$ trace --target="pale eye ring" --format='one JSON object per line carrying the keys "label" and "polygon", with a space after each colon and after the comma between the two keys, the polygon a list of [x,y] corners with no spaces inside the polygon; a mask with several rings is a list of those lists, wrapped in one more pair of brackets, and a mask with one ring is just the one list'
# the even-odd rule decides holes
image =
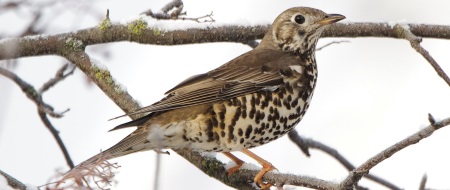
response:
{"label": "pale eye ring", "polygon": [[305,21],[305,17],[301,15],[296,15],[294,19],[295,22],[299,24],[303,24]]}

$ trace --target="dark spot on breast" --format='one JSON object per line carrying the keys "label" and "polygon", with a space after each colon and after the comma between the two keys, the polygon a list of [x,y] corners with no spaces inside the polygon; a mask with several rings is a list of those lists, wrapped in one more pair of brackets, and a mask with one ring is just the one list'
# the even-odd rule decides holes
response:
{"label": "dark spot on breast", "polygon": [[243,135],[243,131],[242,128],[239,128],[238,131],[238,135],[241,136]]}
{"label": "dark spot on breast", "polygon": [[252,119],[255,117],[255,113],[256,113],[255,107],[252,107],[249,114],[249,118]]}
{"label": "dark spot on breast", "polygon": [[256,105],[260,105],[261,98],[260,93],[257,93],[258,97],[256,98],[255,99],[255,103]]}
{"label": "dark spot on breast", "polygon": [[293,114],[289,115],[288,119],[289,117],[289,120],[293,120],[299,117],[301,115],[297,114]]}
{"label": "dark spot on breast", "polygon": [[240,140],[240,144],[243,144],[244,142],[244,138],[241,138]]}
{"label": "dark spot on breast", "polygon": [[218,122],[216,118],[217,117],[213,117],[209,120],[211,120],[210,123],[212,126],[218,126]]}
{"label": "dark spot on breast", "polygon": [[253,128],[251,127],[253,126],[249,125],[246,130],[245,135],[246,138],[248,139],[249,138]]}
{"label": "dark spot on breast", "polygon": [[214,132],[210,131],[207,132],[208,137],[207,142],[212,142],[214,139]]}
{"label": "dark spot on breast", "polygon": [[225,110],[224,112],[220,112],[218,113],[219,117],[220,120],[223,121],[224,121],[225,117]]}
{"label": "dark spot on breast", "polygon": [[266,98],[266,99],[268,102],[272,101],[272,92],[267,92],[266,95],[267,93]]}
{"label": "dark spot on breast", "polygon": [[298,104],[298,99],[294,99],[291,103],[291,107],[296,107]]}
{"label": "dark spot on breast", "polygon": [[280,118],[280,114],[277,108],[275,108],[273,116],[274,121],[275,120],[279,120]]}
{"label": "dark spot on breast", "polygon": [[239,107],[237,107],[233,118],[232,121],[232,125],[234,126],[235,125],[237,120],[239,120],[239,118],[241,114],[241,108]]}
{"label": "dark spot on breast", "polygon": [[214,132],[213,137],[214,141],[216,141],[216,142],[220,140],[219,134],[216,132]]}
{"label": "dark spot on breast", "polygon": [[282,107],[281,99],[278,99],[277,101],[277,105],[278,107]]}
{"label": "dark spot on breast", "polygon": [[242,112],[242,117],[244,120],[247,116],[247,111],[244,109]]}
{"label": "dark spot on breast", "polygon": [[290,103],[285,99],[283,100],[283,104],[289,111],[291,108]]}
{"label": "dark spot on breast", "polygon": [[234,126],[231,126],[231,124],[228,128],[228,140],[229,142],[233,140],[234,140],[234,133],[233,135],[234,130]]}
{"label": "dark spot on breast", "polygon": [[225,137],[225,131],[221,131],[220,134],[221,132],[221,137]]}
{"label": "dark spot on breast", "polygon": [[[284,98],[284,94],[285,92],[284,88],[280,88],[280,90],[278,94],[278,96],[281,100],[282,99]],[[282,89],[282,90],[281,91],[281,89]]]}
{"label": "dark spot on breast", "polygon": [[260,114],[260,120],[264,120],[265,116],[265,114],[266,113],[262,112]]}
{"label": "dark spot on breast", "polygon": [[255,121],[258,125],[260,123],[261,117],[260,119],[261,115],[261,112],[258,110],[257,109],[255,116]]}
{"label": "dark spot on breast", "polygon": [[244,96],[242,96],[241,99],[243,105],[245,105],[247,101],[246,97]]}
{"label": "dark spot on breast", "polygon": [[251,107],[255,107],[255,98],[256,97],[252,96],[250,102]]}

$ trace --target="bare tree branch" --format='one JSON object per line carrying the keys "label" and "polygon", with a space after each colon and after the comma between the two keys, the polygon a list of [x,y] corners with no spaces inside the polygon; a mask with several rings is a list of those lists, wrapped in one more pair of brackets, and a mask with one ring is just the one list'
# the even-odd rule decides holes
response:
{"label": "bare tree branch", "polygon": [[422,42],[422,38],[418,37],[411,32],[407,25],[399,24],[397,24],[394,28],[398,30],[399,34],[399,36],[401,36],[410,42],[411,46],[427,60],[441,78],[450,86],[450,79],[440,66],[435,60],[429,53],[428,51],[423,48],[420,44]]}
{"label": "bare tree branch", "polygon": [[427,127],[408,137],[386,149],[382,151],[367,161],[357,168],[351,171],[349,176],[340,184],[343,189],[349,189],[355,184],[374,167],[397,152],[409,146],[419,142],[421,140],[428,137],[432,134],[437,130],[441,128],[450,124],[450,117],[440,121],[433,124],[433,123]]}
{"label": "bare tree branch", "polygon": [[[68,62],[67,64],[65,64],[58,70],[53,79],[51,79],[44,84],[38,91],[39,94],[41,94],[46,91],[57,83],[63,80],[74,72],[76,67],[74,65],[70,64],[69,66]],[[64,72],[69,69],[69,71],[66,73]],[[70,66],[70,69],[69,68]]]}
{"label": "bare tree branch", "polygon": [[0,177],[4,177],[6,180],[9,186],[13,188],[13,189],[26,190],[27,188],[27,186],[18,180],[11,176],[1,170],[0,171]]}
{"label": "bare tree branch", "polygon": [[215,21],[212,17],[213,15],[212,11],[211,13],[204,16],[193,18],[185,17],[181,17],[187,15],[187,13],[183,11],[184,6],[182,1],[180,0],[174,0],[166,4],[163,8],[162,7],[160,12],[155,13],[150,9],[142,13],[141,14],[152,17],[152,18],[160,20],[187,20],[194,21],[198,23],[210,22],[214,22]]}
{"label": "bare tree branch", "polygon": [[47,115],[58,118],[62,117],[64,113],[69,110],[60,113],[54,112],[52,107],[44,102],[42,98],[42,93],[46,91],[49,88],[65,78],[72,73],[73,73],[73,69],[68,73],[64,75],[64,70],[68,69],[66,64],[58,71],[55,78],[51,80],[44,84],[40,91],[41,92],[36,91],[34,87],[20,78],[20,77],[6,69],[0,67],[0,74],[10,79],[16,83],[22,90],[27,96],[30,99],[35,103],[38,109],[38,113],[40,117],[44,124],[51,133],[57,142],[57,143],[65,158],[66,162],[70,168],[73,168],[74,166],[73,162],[68,152],[68,151],[59,135],[59,131],[56,130],[47,117]]}
{"label": "bare tree branch", "polygon": [[[235,42],[246,43],[251,40],[261,39],[270,25],[246,26],[233,25],[217,27],[212,26],[203,29],[195,28],[183,30],[164,31],[157,28],[153,28],[149,26],[144,26],[145,22],[141,20],[142,27],[132,30],[130,25],[137,24],[132,22],[127,25],[113,24],[107,27],[102,26],[80,30],[74,32],[45,36],[39,36],[5,39],[0,41],[0,60],[42,55],[64,55],[67,51],[81,43],[83,47],[77,47],[83,50],[85,46],[112,42],[127,41],[136,42],[144,44],[174,45],[214,42]],[[397,31],[386,23],[350,23],[342,24],[336,23],[326,29],[322,35],[324,37],[377,37],[404,38]],[[407,24],[414,35],[423,37],[445,39],[450,39],[450,26],[417,24]]]}
{"label": "bare tree branch", "polygon": [[10,79],[16,83],[22,90],[27,96],[30,100],[31,100],[37,105],[38,109],[53,117],[58,118],[62,117],[65,112],[65,111],[60,113],[56,112],[55,112],[53,107],[43,102],[41,94],[36,91],[35,88],[25,81],[23,80],[15,74],[6,69],[0,67],[0,74]]}
{"label": "bare tree branch", "polygon": [[[294,142],[300,149],[303,152],[309,157],[310,156],[309,149],[311,148],[320,150],[326,153],[334,158],[340,163],[349,171],[353,171],[356,167],[352,164],[342,155],[336,150],[322,143],[309,138],[305,138],[298,134],[296,130],[292,130],[292,131],[288,133],[290,140]],[[395,190],[399,190],[402,189],[393,184],[377,176],[370,174],[368,174],[364,176],[364,177],[382,185],[390,189]]]}
{"label": "bare tree branch", "polygon": [[75,166],[71,158],[65,145],[59,135],[59,131],[54,127],[48,118],[46,113],[41,110],[38,109],[38,114],[40,118],[46,127],[50,132],[56,141],[58,145],[62,152],[67,164],[71,169]]}
{"label": "bare tree branch", "polygon": [[419,190],[425,190],[426,186],[427,179],[427,175],[425,173],[422,177],[419,187]]}

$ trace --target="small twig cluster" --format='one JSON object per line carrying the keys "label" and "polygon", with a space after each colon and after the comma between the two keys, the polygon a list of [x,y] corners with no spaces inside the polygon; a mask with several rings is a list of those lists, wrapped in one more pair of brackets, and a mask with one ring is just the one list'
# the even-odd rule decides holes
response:
{"label": "small twig cluster", "polygon": [[160,12],[154,12],[150,9],[140,14],[143,14],[159,20],[187,20],[194,21],[200,23],[209,22],[213,22],[215,21],[212,16],[213,16],[213,13],[208,14],[204,16],[191,18],[189,17],[183,17],[187,15],[187,13],[182,11],[184,6],[182,1],[180,0],[174,0],[166,4],[163,8],[162,7]]}
{"label": "small twig cluster", "polygon": [[53,107],[43,101],[42,95],[49,89],[59,82],[63,80],[67,77],[73,73],[76,67],[72,65],[65,64],[58,70],[54,78],[51,79],[47,82],[37,91],[33,86],[22,79],[14,73],[4,68],[0,67],[0,74],[11,80],[17,84],[27,96],[27,97],[35,103],[38,109],[38,114],[43,122],[47,128],[51,133],[57,142],[64,156],[69,167],[73,169],[74,165],[73,162],[69,155],[68,151],[59,135],[59,133],[49,120],[47,116],[50,116],[56,118],[60,118],[70,109],[60,112],[56,112]]}

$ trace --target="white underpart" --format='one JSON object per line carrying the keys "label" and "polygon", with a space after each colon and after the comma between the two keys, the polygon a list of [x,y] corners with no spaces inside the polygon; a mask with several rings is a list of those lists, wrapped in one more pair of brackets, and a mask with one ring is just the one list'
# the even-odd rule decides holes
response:
{"label": "white underpart", "polygon": [[[149,134],[147,138],[155,148],[163,148],[169,145],[164,141],[167,137],[172,136],[181,136],[183,132],[183,129],[186,128],[186,122],[182,121],[181,122],[173,123],[167,125],[171,125],[169,127],[165,126],[161,126],[157,124],[152,125],[150,128]],[[182,146],[181,142],[179,145]]]}
{"label": "white underpart", "polygon": [[298,65],[291,65],[293,66],[288,66],[294,71],[295,71],[300,74],[302,73],[302,70],[300,66]]}

